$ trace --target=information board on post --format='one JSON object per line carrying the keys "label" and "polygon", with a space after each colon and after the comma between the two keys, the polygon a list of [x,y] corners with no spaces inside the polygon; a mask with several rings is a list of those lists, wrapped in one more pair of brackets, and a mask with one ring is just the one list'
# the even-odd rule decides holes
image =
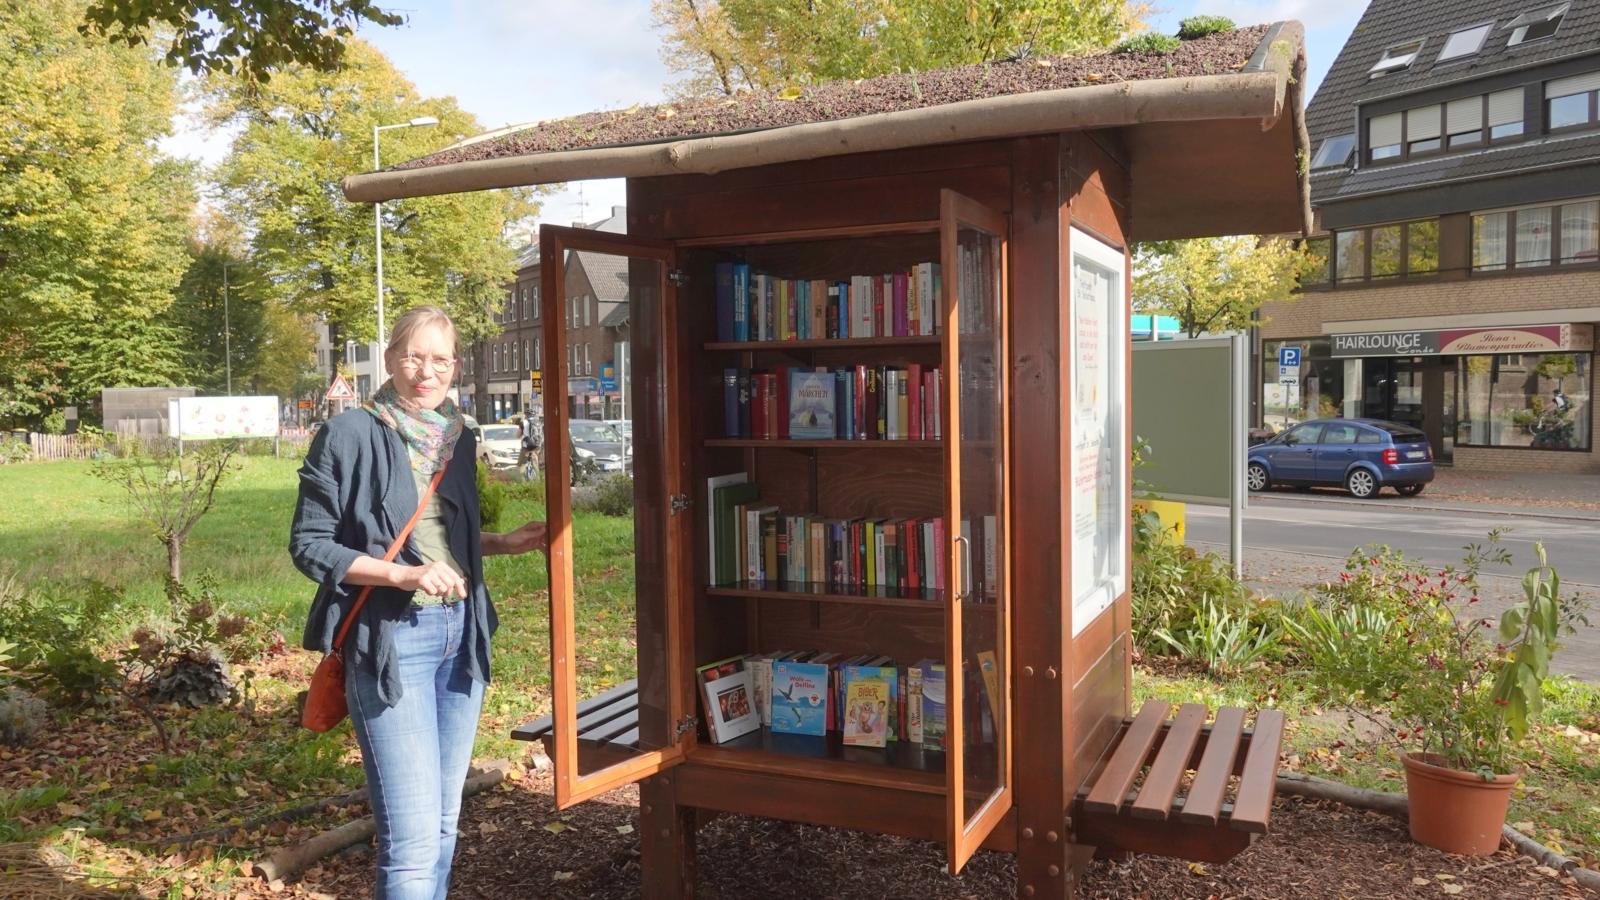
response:
{"label": "information board on post", "polygon": [[225,397],[178,397],[169,401],[169,436],[183,441],[252,438],[276,438],[279,433],[279,398],[275,396],[229,396]]}

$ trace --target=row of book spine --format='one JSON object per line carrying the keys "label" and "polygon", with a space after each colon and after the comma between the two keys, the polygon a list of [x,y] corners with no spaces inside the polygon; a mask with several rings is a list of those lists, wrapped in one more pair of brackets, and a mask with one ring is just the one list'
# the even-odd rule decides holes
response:
{"label": "row of book spine", "polygon": [[[938,750],[945,746],[945,665],[930,658],[909,666],[898,666],[890,656],[877,654],[850,654],[814,650],[778,651],[747,655],[742,662],[750,671],[760,724],[779,734],[825,735],[828,731],[843,734],[846,745],[883,746],[889,742],[905,741]],[[866,700],[873,701],[871,711],[864,709]]]}
{"label": "row of book spine", "polygon": [[753,271],[746,262],[721,262],[715,266],[716,323],[718,341],[731,342],[866,338],[897,336],[930,336],[940,334],[941,278],[939,263],[919,263],[904,272],[851,276],[847,281],[785,278]]}
{"label": "row of book spine", "polygon": [[943,437],[943,369],[910,364],[906,366],[871,366],[799,368],[778,366],[770,370],[725,369],[723,375],[724,399],[724,434],[728,438],[837,440],[938,440]]}

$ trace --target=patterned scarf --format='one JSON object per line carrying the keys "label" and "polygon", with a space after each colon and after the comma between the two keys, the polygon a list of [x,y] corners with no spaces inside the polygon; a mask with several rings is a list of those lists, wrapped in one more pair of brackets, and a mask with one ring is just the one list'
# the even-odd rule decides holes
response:
{"label": "patterned scarf", "polygon": [[412,468],[417,473],[430,476],[448,462],[464,427],[464,419],[454,402],[447,397],[435,410],[417,408],[400,397],[391,379],[383,384],[364,408],[399,434],[407,448]]}

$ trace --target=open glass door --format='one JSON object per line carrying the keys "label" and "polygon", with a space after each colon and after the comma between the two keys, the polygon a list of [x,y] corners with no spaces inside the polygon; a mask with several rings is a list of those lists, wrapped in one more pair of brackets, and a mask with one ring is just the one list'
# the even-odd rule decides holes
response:
{"label": "open glass door", "polygon": [[[674,358],[675,291],[668,276],[675,263],[672,245],[588,230],[546,226],[541,228],[543,385],[554,740],[555,795],[559,809],[656,773],[682,759],[682,652],[679,642],[688,515],[674,515],[673,497],[682,496],[676,379],[667,362]],[[633,521],[589,514],[573,515],[570,488],[618,478],[632,478]]]}
{"label": "open glass door", "polygon": [[958,872],[1011,807],[1009,611],[1007,532],[1007,325],[1006,278],[1007,226],[1004,216],[948,189],[941,196],[941,271],[944,303],[943,410],[947,497],[948,570],[947,610],[947,773],[950,835],[948,852],[951,873]]}

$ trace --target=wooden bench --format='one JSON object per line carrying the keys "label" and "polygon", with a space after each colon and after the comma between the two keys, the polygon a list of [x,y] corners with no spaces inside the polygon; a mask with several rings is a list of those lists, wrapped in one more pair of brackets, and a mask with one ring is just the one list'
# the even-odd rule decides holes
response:
{"label": "wooden bench", "polygon": [[[639,745],[637,680],[631,680],[580,702],[577,709],[579,757],[586,772],[600,769],[635,755]],[[543,742],[547,756],[554,757],[553,730],[553,717],[548,715],[512,730],[512,737],[518,740]]]}
{"label": "wooden bench", "polygon": [[1281,711],[1265,709],[1256,714],[1253,728],[1245,728],[1246,710],[1223,707],[1207,725],[1208,708],[1201,704],[1183,704],[1169,720],[1170,704],[1151,700],[1131,719],[1125,720],[1105,757],[1105,764],[1082,786],[1075,800],[1072,821],[1077,843],[1094,846],[1101,857],[1134,852],[1219,863],[1243,851],[1258,834],[1266,833],[1274,797],[1284,721]]}

